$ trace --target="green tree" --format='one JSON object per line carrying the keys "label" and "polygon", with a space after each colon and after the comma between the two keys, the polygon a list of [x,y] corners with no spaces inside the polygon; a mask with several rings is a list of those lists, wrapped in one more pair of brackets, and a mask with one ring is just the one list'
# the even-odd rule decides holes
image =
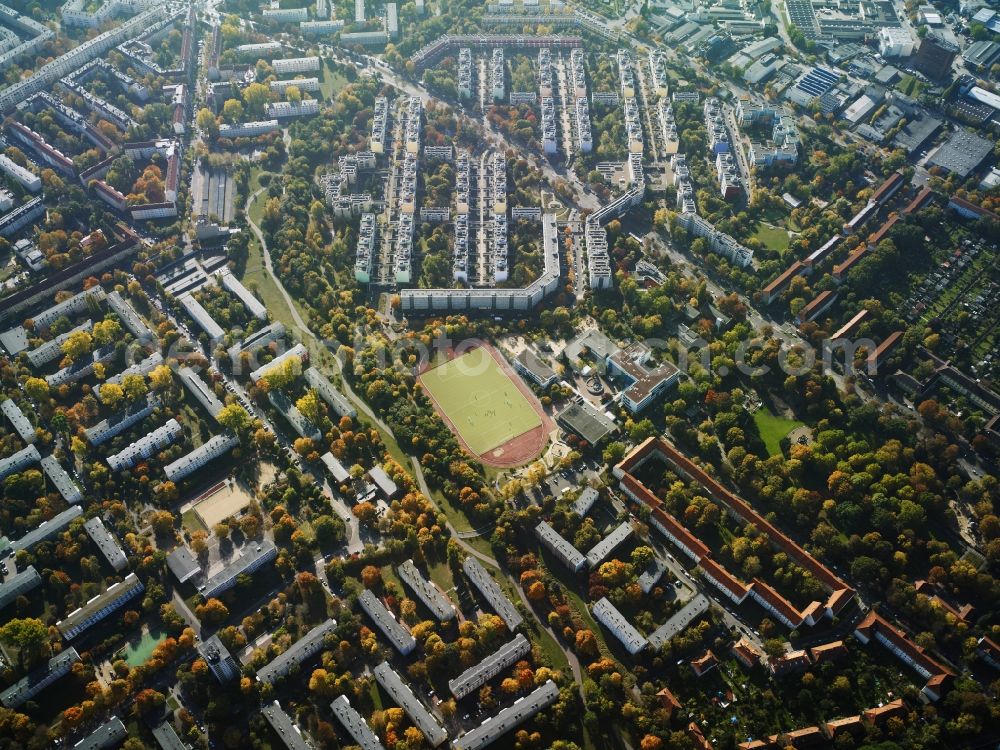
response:
{"label": "green tree", "polygon": [[34,618],[16,618],[9,621],[0,628],[0,641],[9,647],[16,650],[20,664],[26,668],[33,666],[39,660],[48,656],[50,652],[48,630],[41,620]]}

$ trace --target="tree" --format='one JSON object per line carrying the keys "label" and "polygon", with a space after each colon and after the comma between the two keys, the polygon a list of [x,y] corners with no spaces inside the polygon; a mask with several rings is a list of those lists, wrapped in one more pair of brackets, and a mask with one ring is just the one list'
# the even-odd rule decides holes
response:
{"label": "tree", "polygon": [[35,377],[28,377],[24,384],[25,393],[33,400],[40,403],[48,402],[49,394],[49,387],[46,379]]}
{"label": "tree", "polygon": [[121,338],[122,330],[120,325],[117,320],[111,319],[107,319],[94,324],[92,331],[92,337],[94,342],[100,347],[104,347],[115,342]]}
{"label": "tree", "polygon": [[152,370],[149,374],[150,383],[154,391],[162,391],[166,390],[172,385],[173,379],[171,369],[166,365],[159,365]]}
{"label": "tree", "polygon": [[218,121],[210,109],[206,108],[202,108],[198,113],[196,117],[196,123],[199,129],[208,134],[211,139],[218,138],[219,128]]}
{"label": "tree", "polygon": [[125,397],[125,392],[121,385],[114,383],[104,383],[100,389],[100,394],[101,400],[109,409],[116,410],[118,409]]}
{"label": "tree", "polygon": [[270,98],[270,90],[266,85],[255,82],[249,85],[243,92],[243,99],[248,110],[248,114],[254,116],[263,114],[264,109]]}
{"label": "tree", "polygon": [[32,667],[39,659],[49,655],[49,641],[48,630],[42,621],[35,618],[16,618],[9,621],[0,628],[0,641],[17,651],[19,661],[24,668]]}
{"label": "tree", "polygon": [[342,520],[333,517],[327,514],[319,516],[312,521],[312,526],[317,540],[321,546],[328,547],[342,541],[344,536],[345,526]]}
{"label": "tree", "polygon": [[366,565],[361,572],[361,581],[366,588],[372,588],[381,584],[382,580],[381,572],[378,567],[371,565]]}
{"label": "tree", "polygon": [[251,426],[253,421],[246,409],[236,402],[223,407],[218,414],[217,419],[220,424],[235,433],[241,434],[247,431]]}
{"label": "tree", "polygon": [[83,356],[90,353],[93,349],[93,338],[89,332],[81,330],[71,333],[61,345],[61,350],[65,357],[71,362],[75,362]]}
{"label": "tree", "polygon": [[596,638],[593,632],[585,627],[575,632],[575,648],[577,652],[585,656],[595,657],[599,655],[599,650]]}
{"label": "tree", "polygon": [[323,415],[323,408],[322,403],[316,392],[310,389],[300,398],[296,402],[296,406],[302,414],[314,424],[318,425]]}
{"label": "tree", "polygon": [[196,616],[205,623],[213,625],[218,625],[227,619],[229,615],[229,611],[223,602],[215,598],[210,598],[205,602],[197,606],[195,610]]}
{"label": "tree", "polygon": [[138,374],[130,374],[123,377],[121,384],[125,394],[130,403],[134,403],[146,396],[148,389],[144,377]]}
{"label": "tree", "polygon": [[228,123],[237,123],[241,121],[243,117],[244,108],[242,103],[237,99],[227,99],[223,106],[223,118]]}

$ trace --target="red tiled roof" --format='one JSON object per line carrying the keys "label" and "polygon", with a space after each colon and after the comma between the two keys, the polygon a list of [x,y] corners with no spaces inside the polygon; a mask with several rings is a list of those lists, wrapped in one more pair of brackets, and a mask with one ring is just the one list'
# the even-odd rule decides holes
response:
{"label": "red tiled roof", "polygon": [[880,185],[871,196],[871,200],[877,202],[881,202],[885,196],[900,184],[903,179],[903,175],[899,172],[895,172]]}

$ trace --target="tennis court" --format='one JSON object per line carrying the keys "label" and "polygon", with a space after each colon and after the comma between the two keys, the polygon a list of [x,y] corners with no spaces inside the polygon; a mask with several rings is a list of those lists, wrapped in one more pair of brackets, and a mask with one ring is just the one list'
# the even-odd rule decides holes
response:
{"label": "tennis court", "polygon": [[445,417],[471,452],[481,455],[543,424],[540,415],[485,347],[480,347],[424,373],[419,380]]}

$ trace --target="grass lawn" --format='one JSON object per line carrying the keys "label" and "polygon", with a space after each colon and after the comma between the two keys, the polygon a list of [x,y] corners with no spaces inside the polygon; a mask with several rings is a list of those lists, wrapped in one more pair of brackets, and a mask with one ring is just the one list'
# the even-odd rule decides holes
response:
{"label": "grass lawn", "polygon": [[201,531],[208,531],[197,512],[193,508],[186,511],[182,514],[182,526],[190,532]]}
{"label": "grass lawn", "polygon": [[791,430],[804,425],[800,422],[773,415],[763,407],[754,413],[754,420],[767,450],[770,455],[781,454],[780,442]]}
{"label": "grass lawn", "polygon": [[785,229],[761,223],[758,227],[753,236],[758,239],[769,249],[780,252],[786,249],[789,245],[790,239],[788,233]]}
{"label": "grass lawn", "polygon": [[478,348],[425,373],[420,380],[473,453],[481,455],[503,443],[540,425],[542,421],[527,400],[485,348]]}
{"label": "grass lawn", "polygon": [[346,86],[348,82],[346,78],[342,74],[334,72],[328,68],[321,69],[320,92],[323,100],[330,100]]}

